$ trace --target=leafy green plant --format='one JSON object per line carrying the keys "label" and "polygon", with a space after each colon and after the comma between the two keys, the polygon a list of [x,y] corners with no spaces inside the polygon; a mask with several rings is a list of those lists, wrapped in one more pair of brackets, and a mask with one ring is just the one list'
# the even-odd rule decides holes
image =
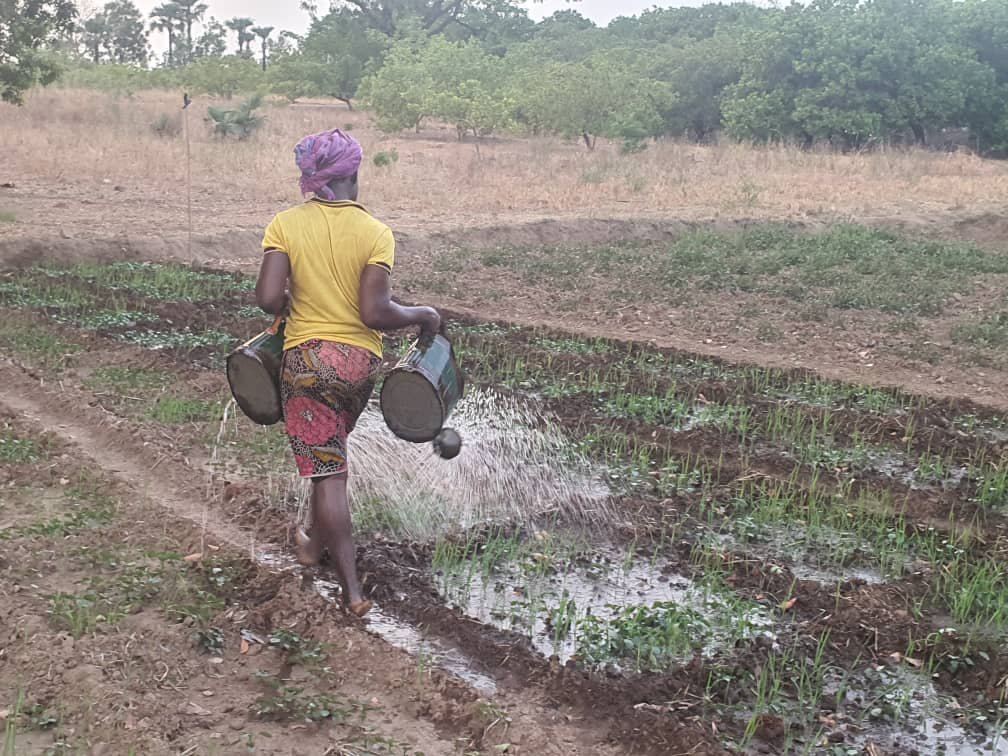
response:
{"label": "leafy green plant", "polygon": [[117,393],[124,393],[132,391],[151,391],[163,389],[171,382],[171,376],[165,372],[153,369],[112,366],[101,366],[85,379],[85,385],[92,389],[99,390],[110,390]]}
{"label": "leafy green plant", "polygon": [[35,365],[58,371],[66,367],[67,358],[84,350],[82,345],[69,342],[34,325],[27,327],[22,324],[8,322],[0,324],[0,349],[6,348],[31,365]]}
{"label": "leafy green plant", "polygon": [[972,318],[961,321],[953,326],[951,333],[953,341],[959,343],[966,343],[978,346],[997,349],[1008,346],[1008,311],[1001,311],[976,318]]}
{"label": "leafy green plant", "polygon": [[37,442],[31,439],[19,437],[9,430],[0,430],[0,463],[7,464],[23,464],[37,461],[43,454],[43,449]]}
{"label": "leafy green plant", "polygon": [[578,655],[587,666],[600,666],[613,661],[629,662],[632,668],[639,671],[664,671],[690,654],[712,630],[708,620],[694,609],[671,602],[657,602],[649,606],[614,607],[614,617],[607,621],[592,615],[585,616],[578,625],[579,638]]}
{"label": "leafy green plant", "polygon": [[165,395],[159,398],[150,410],[150,417],[156,421],[170,425],[179,425],[194,422],[203,422],[213,419],[218,415],[220,408],[219,403],[204,400]]}
{"label": "leafy green plant", "polygon": [[397,150],[393,149],[386,151],[380,151],[375,154],[373,158],[373,162],[376,167],[382,168],[391,166],[398,162],[399,156]]}
{"label": "leafy green plant", "polygon": [[212,122],[215,135],[225,139],[231,137],[241,140],[249,139],[264,123],[264,117],[255,111],[262,105],[263,99],[261,95],[254,95],[236,108],[230,109],[215,107],[208,107],[208,117]]}
{"label": "leafy green plant", "polygon": [[287,661],[292,664],[304,664],[316,662],[324,658],[325,652],[322,644],[309,641],[301,637],[296,633],[286,629],[282,629],[272,632],[268,639],[269,645],[287,652]]}
{"label": "leafy green plant", "polygon": [[274,689],[271,693],[261,696],[254,704],[255,712],[261,717],[278,720],[299,720],[314,721],[329,720],[339,723],[344,723],[357,716],[363,719],[368,708],[363,704],[352,700],[340,701],[329,695],[308,693],[303,688],[283,685],[271,681]]}
{"label": "leafy green plant", "polygon": [[224,632],[219,628],[215,627],[204,628],[197,630],[195,634],[197,644],[201,650],[207,653],[218,653],[223,650],[225,642]]}

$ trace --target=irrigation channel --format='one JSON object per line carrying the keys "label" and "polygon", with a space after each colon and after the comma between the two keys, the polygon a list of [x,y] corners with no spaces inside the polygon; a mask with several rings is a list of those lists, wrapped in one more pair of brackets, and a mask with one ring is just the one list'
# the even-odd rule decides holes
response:
{"label": "irrigation channel", "polygon": [[[556,700],[609,714],[640,733],[632,748],[660,753],[685,723],[697,723],[705,741],[741,753],[1008,753],[1005,735],[1008,613],[1008,519],[1008,417],[975,405],[822,380],[812,373],[744,366],[641,345],[454,318],[455,345],[473,390],[457,416],[467,445],[455,463],[436,460],[428,450],[393,443],[371,409],[354,438],[356,522],[362,537],[360,560],[379,608],[369,627],[392,643],[432,658],[489,696],[501,679],[539,686]],[[284,526],[302,505],[303,492],[290,473],[284,439],[278,428],[261,429],[229,411],[221,367],[226,350],[262,327],[247,278],[225,272],[119,261],[9,270],[0,280],[0,300],[8,314],[0,328],[0,348],[31,373],[74,386],[122,421],[205,463],[211,506],[257,534],[276,569],[290,569]],[[406,348],[404,335],[386,341],[389,361]],[[314,576],[318,594],[333,598],[324,569]]]}

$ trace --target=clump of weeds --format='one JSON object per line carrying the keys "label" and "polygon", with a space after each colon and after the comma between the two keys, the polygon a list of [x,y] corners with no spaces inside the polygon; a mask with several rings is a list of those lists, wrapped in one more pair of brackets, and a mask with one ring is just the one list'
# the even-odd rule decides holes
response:
{"label": "clump of weeds", "polygon": [[272,632],[268,639],[269,645],[286,652],[287,661],[291,664],[311,664],[319,662],[325,658],[326,654],[324,647],[321,643],[311,641],[303,638],[296,633],[286,629],[282,629]]}
{"label": "clump of weeds", "polygon": [[256,699],[254,710],[258,716],[273,720],[306,721],[314,722],[329,720],[338,723],[346,723],[356,718],[362,721],[366,719],[368,708],[365,704],[350,699],[340,700],[327,694],[306,692],[303,688],[285,685],[271,676],[262,676],[272,690]]}

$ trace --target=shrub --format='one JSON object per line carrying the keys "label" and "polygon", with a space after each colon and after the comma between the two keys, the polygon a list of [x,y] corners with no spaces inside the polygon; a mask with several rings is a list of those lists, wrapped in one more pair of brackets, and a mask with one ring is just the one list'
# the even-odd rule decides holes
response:
{"label": "shrub", "polygon": [[255,95],[235,109],[208,107],[208,115],[214,126],[214,133],[221,138],[234,137],[240,140],[246,139],[262,126],[265,118],[254,111],[262,105],[262,95]]}
{"label": "shrub", "polygon": [[158,136],[164,138],[173,138],[179,136],[182,130],[180,119],[168,114],[163,113],[151,123],[151,130]]}
{"label": "shrub", "polygon": [[398,162],[399,157],[396,150],[393,149],[389,151],[380,151],[376,153],[373,159],[374,166],[381,168],[390,166]]}

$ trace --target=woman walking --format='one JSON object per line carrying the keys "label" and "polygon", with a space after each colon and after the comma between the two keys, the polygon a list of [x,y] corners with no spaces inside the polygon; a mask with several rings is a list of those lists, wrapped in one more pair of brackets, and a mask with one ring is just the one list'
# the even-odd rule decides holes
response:
{"label": "woman walking", "polygon": [[390,276],[394,263],[394,239],[390,230],[358,204],[358,170],[364,154],[359,143],[347,133],[335,130],[305,137],[294,149],[302,193],[315,195],[308,201],[279,213],[267,227],[263,242],[264,255],[256,288],[257,304],[269,314],[287,314],[281,384],[286,430],[300,475],[312,481],[310,531],[295,531],[297,558],[305,566],[317,564],[326,552],[337,572],[345,606],[355,615],[362,618],[373,606],[363,595],[357,574],[347,490],[347,439],[373,390],[382,359],[382,331],[421,326],[421,338],[431,338],[440,328],[441,318],[431,307],[403,307],[391,301]]}

